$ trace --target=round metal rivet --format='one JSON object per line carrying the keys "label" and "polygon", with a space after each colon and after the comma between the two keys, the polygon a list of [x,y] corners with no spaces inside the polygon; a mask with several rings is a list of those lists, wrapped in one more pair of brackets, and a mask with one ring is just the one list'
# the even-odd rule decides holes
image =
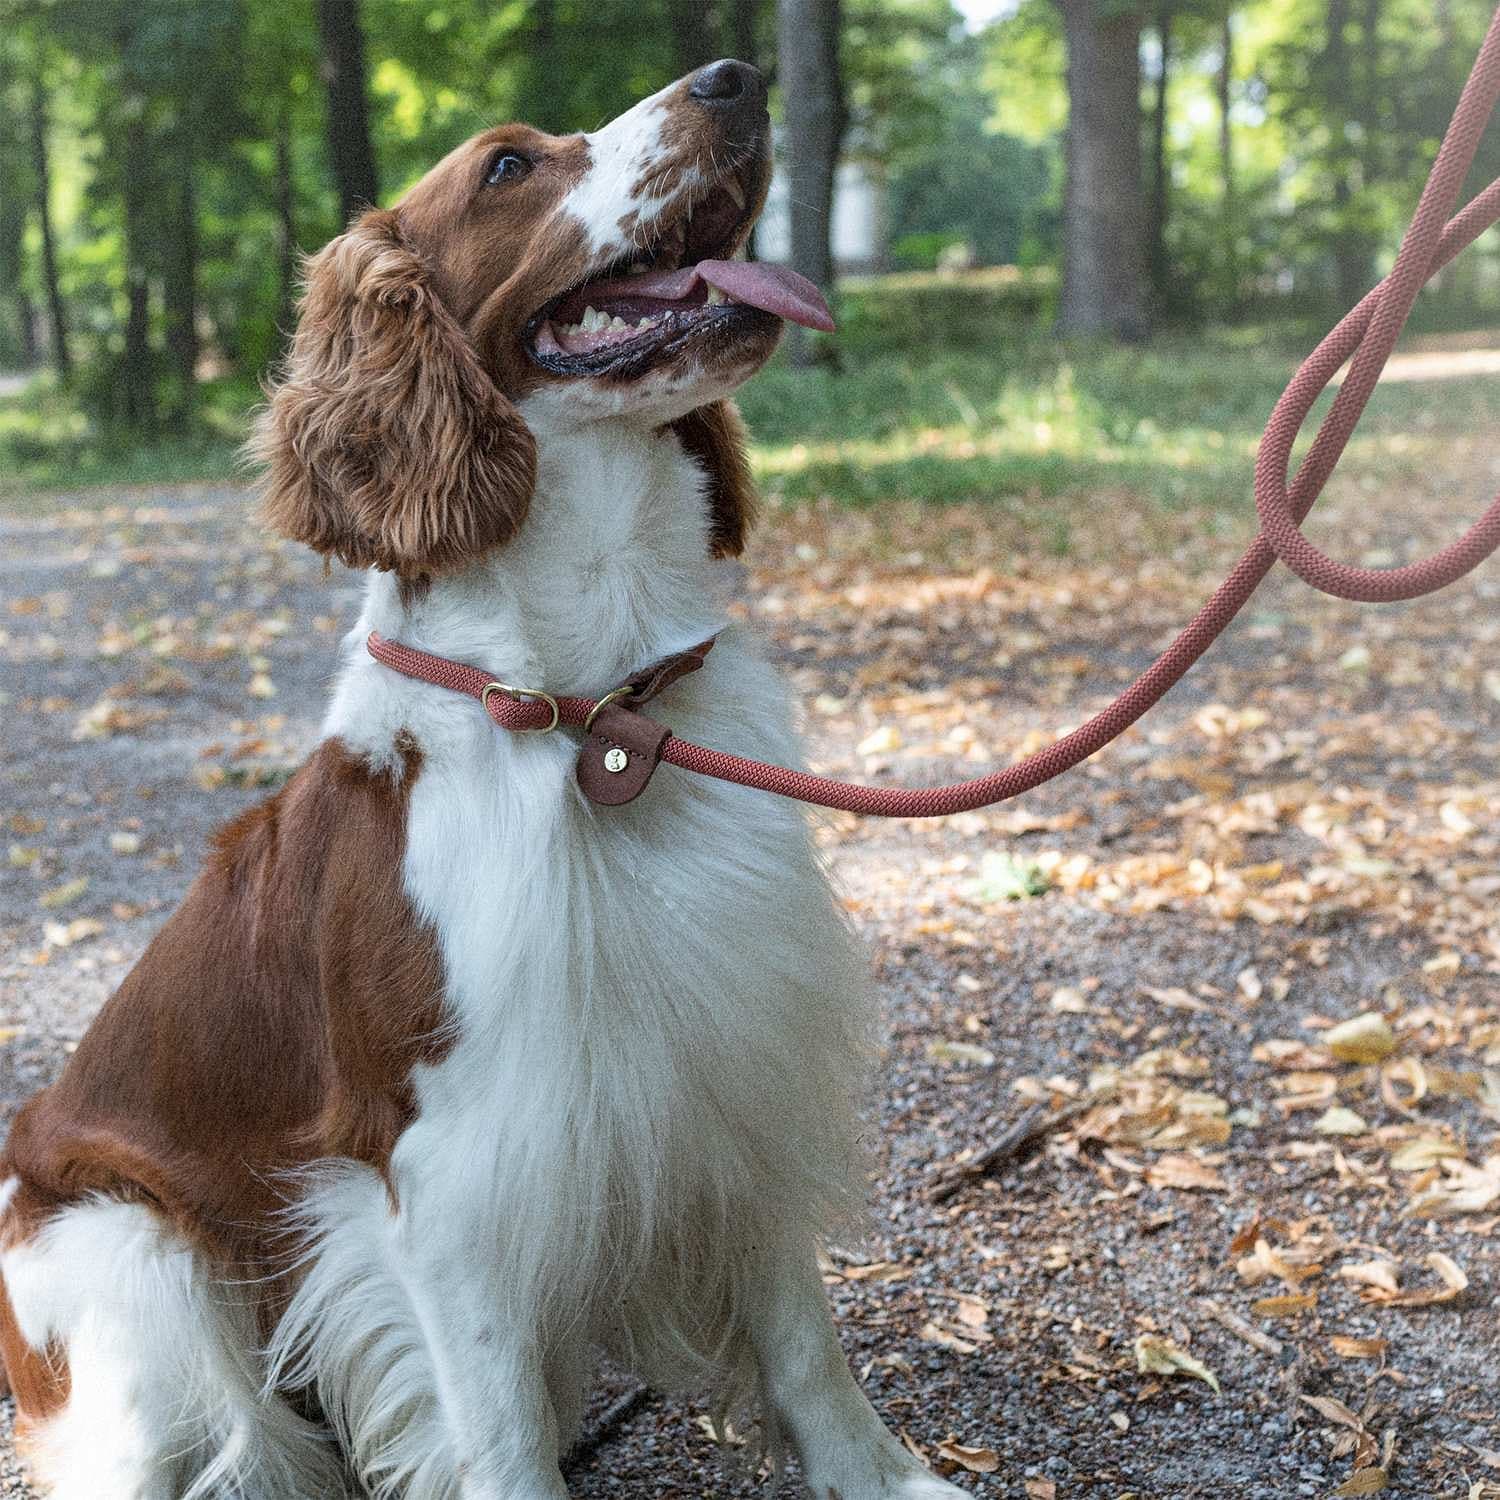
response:
{"label": "round metal rivet", "polygon": [[608,772],[617,773],[623,772],[628,766],[628,754],[617,746],[607,751],[604,757],[604,766]]}

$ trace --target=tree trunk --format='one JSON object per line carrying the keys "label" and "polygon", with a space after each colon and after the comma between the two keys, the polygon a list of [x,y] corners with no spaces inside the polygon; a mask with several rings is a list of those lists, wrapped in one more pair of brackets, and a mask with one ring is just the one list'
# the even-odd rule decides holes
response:
{"label": "tree trunk", "polygon": [[365,85],[365,52],[359,0],[316,0],[322,55],[321,68],[327,91],[327,131],[331,164],[345,222],[378,201],[379,191],[377,172],[370,138]]}
{"label": "tree trunk", "polygon": [[147,132],[142,109],[134,108],[124,126],[122,172],[123,218],[123,247],[128,308],[123,359],[120,368],[118,414],[131,431],[148,436],[156,430],[156,416],[153,362],[150,344],[150,287],[146,251],[150,236],[147,198],[150,192]]}
{"label": "tree trunk", "polygon": [[[839,57],[840,0],[778,0],[778,73],[782,95],[787,189],[790,209],[791,266],[828,294],[832,291],[834,276],[831,242],[833,189],[845,117]],[[803,328],[789,328],[788,352],[794,365],[804,366],[813,362],[813,344]]]}
{"label": "tree trunk", "polygon": [[1370,280],[1369,253],[1365,240],[1353,220],[1355,155],[1346,142],[1345,125],[1352,116],[1347,30],[1349,21],[1349,0],[1328,0],[1327,35],[1322,63],[1325,98],[1336,140],[1332,164],[1335,223],[1332,245],[1337,303],[1342,308],[1352,308],[1363,296]]}
{"label": "tree trunk", "polygon": [[728,55],[760,67],[759,23],[762,7],[761,0],[733,0],[728,6],[729,15],[726,27],[726,42]]}
{"label": "tree trunk", "polygon": [[1239,301],[1238,228],[1232,109],[1232,96],[1235,60],[1232,12],[1225,12],[1221,35],[1221,58],[1217,81],[1219,112],[1219,139],[1222,186],[1222,219],[1225,283],[1230,293],[1232,307],[1237,308]]}
{"label": "tree trunk", "polygon": [[1142,186],[1139,42],[1140,15],[1085,0],[1058,0],[1064,21],[1068,54],[1067,76],[1070,114],[1066,143],[1067,164],[1064,215],[1064,265],[1059,324],[1064,333],[1143,339],[1149,330],[1145,207]]}
{"label": "tree trunk", "polygon": [[278,259],[276,325],[284,340],[289,337],[294,321],[297,266],[297,247],[294,205],[290,100],[284,97],[278,112],[275,139],[275,192],[277,223],[277,255]]}
{"label": "tree trunk", "polygon": [[50,207],[50,174],[46,104],[40,81],[33,85],[30,112],[32,163],[41,240],[43,282],[48,308],[53,364],[59,379],[65,382],[71,378],[72,364],[69,348],[66,312],[59,284],[55,240]]}
{"label": "tree trunk", "polygon": [[175,199],[170,224],[163,279],[166,358],[173,377],[170,418],[175,421],[187,420],[195,403],[198,353],[197,328],[197,274],[198,246],[197,201],[195,181],[196,165],[192,121],[180,121],[178,127],[182,137],[175,167]]}
{"label": "tree trunk", "polygon": [[1171,61],[1173,12],[1170,5],[1162,5],[1158,10],[1155,23],[1160,53],[1160,69],[1155,88],[1152,117],[1152,197],[1149,216],[1149,243],[1148,256],[1153,291],[1158,309],[1170,299],[1171,282],[1166,240],[1166,230],[1170,207],[1170,178],[1167,156],[1169,81]]}
{"label": "tree trunk", "polygon": [[709,0],[669,0],[668,9],[678,75],[684,75],[715,60],[720,55],[714,16]]}

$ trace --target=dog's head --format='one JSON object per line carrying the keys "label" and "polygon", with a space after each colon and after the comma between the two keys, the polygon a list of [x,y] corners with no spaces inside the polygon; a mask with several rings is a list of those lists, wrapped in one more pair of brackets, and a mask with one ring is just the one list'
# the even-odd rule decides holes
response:
{"label": "dog's head", "polygon": [[451,153],[389,210],[368,212],[309,262],[300,319],[286,369],[258,423],[251,451],[264,464],[267,517],[280,532],[349,563],[417,575],[448,570],[509,539],[526,517],[535,477],[536,439],[520,408],[551,431],[609,418],[673,427],[711,474],[714,551],[730,555],[742,547],[752,501],[740,422],[725,397],[770,357],[786,317],[818,328],[832,326],[817,290],[788,270],[734,260],[764,203],[771,171],[764,79],[749,65],[725,60],[687,76],[593,134],[555,138],[520,124],[485,131]]}

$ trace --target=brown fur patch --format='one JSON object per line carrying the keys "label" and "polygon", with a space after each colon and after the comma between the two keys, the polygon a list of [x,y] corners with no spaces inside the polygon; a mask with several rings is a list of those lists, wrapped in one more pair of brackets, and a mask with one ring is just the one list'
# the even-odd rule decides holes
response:
{"label": "brown fur patch", "polygon": [[525,518],[535,483],[535,447],[528,428],[485,370],[465,334],[429,286],[423,263],[403,239],[395,213],[369,213],[309,262],[306,295],[284,378],[257,421],[249,452],[267,468],[262,487],[263,512],[273,529],[353,567],[374,567],[406,574],[447,571],[510,539]]}
{"label": "brown fur patch", "polygon": [[709,478],[710,550],[715,557],[736,557],[743,551],[760,508],[749,464],[747,429],[735,403],[726,399],[703,406],[670,424],[686,451],[703,465]]}
{"label": "brown fur patch", "polygon": [[[17,1118],[0,1163],[0,1176],[20,1175],[22,1187],[4,1222],[10,1235],[90,1192],[147,1203],[227,1273],[270,1279],[263,1290],[262,1321],[267,1322],[288,1245],[278,1239],[276,1216],[287,1200],[286,1172],[328,1155],[355,1159],[386,1175],[395,1141],[413,1115],[410,1070],[444,1055],[441,961],[433,932],[418,922],[400,886],[407,804],[422,762],[409,746],[402,775],[373,770],[334,740],[322,745],[279,795],[226,826],[185,900],[98,1016],[55,1085],[30,1100]],[[23,1347],[2,1349],[15,1390],[46,1393]]]}

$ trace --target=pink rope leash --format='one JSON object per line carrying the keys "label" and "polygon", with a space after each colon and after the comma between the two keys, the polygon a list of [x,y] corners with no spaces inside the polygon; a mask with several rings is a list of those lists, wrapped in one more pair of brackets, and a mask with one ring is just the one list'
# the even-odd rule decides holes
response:
{"label": "pink rope leash", "polygon": [[[924,789],[859,785],[777,766],[670,737],[661,760],[693,772],[836,810],[883,817],[934,817],[987,807],[1034,789],[1082,763],[1133,725],[1185,675],[1242,609],[1278,558],[1313,587],[1329,595],[1366,602],[1404,601],[1442,589],[1471,571],[1500,546],[1500,496],[1461,538],[1430,558],[1397,569],[1375,570],[1337,563],[1310,543],[1299,529],[1338,464],[1425,283],[1500,219],[1500,178],[1449,221],[1486,126],[1500,101],[1500,13],[1497,9],[1391,273],[1346,316],[1302,365],[1273,411],[1261,444],[1254,478],[1260,533],[1225,580],[1160,658],[1108,707],[1066,737],[1006,768],[966,782]],[[514,731],[548,728],[553,712],[546,702],[491,692],[489,675],[371,635],[369,652],[395,671],[480,697],[497,726]],[[1352,368],[1295,479],[1287,484],[1293,445],[1315,401],[1352,354]],[[557,723],[582,726],[596,699],[557,698]]]}

